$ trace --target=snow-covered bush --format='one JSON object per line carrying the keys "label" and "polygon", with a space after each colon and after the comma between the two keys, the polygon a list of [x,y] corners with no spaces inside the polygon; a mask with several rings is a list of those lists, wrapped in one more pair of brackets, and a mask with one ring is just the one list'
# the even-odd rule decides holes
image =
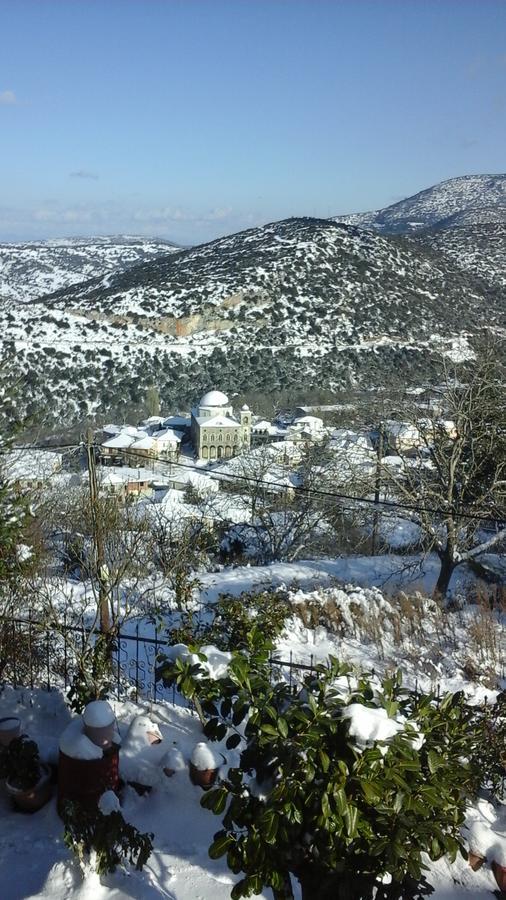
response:
{"label": "snow-covered bush", "polygon": [[150,833],[142,833],[133,825],[125,821],[118,804],[114,802],[110,792],[106,792],[102,797],[96,810],[86,809],[79,804],[70,802],[65,803],[63,812],[64,828],[63,840],[66,846],[74,852],[82,865],[91,863],[100,876],[114,871],[119,864],[128,862],[138,870],[142,870],[153,849],[152,843],[154,835]]}
{"label": "snow-covered bush", "polygon": [[446,854],[454,859],[459,851],[466,855],[460,831],[469,797],[474,796],[479,786],[478,740],[472,712],[466,705],[462,693],[439,698],[403,690],[399,676],[381,681],[375,676],[355,677],[335,659],[306,676],[302,685],[295,687],[274,680],[260,637],[254,655],[234,654],[227,677],[210,681],[196,665],[174,675],[184,693],[199,697],[203,711],[209,717],[204,732],[209,739],[225,739],[229,749],[240,749],[240,760],[220,785],[201,800],[202,805],[223,816],[223,824],[208,852],[214,859],[225,854],[231,870],[245,875],[233,888],[232,898],[247,897],[269,885],[278,897],[288,897],[289,872],[300,880],[304,900],[345,896],[351,900],[371,897],[374,888],[378,897],[420,897],[431,891],[423,876],[423,853],[435,860]]}

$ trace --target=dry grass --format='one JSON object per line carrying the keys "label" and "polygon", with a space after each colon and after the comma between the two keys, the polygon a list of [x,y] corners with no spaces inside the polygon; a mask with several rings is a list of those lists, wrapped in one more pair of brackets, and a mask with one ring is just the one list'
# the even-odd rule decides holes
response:
{"label": "dry grass", "polygon": [[450,659],[468,680],[493,688],[497,687],[499,678],[504,677],[506,660],[506,630],[500,619],[506,612],[505,591],[499,589],[490,596],[476,595],[473,603],[446,607],[417,592],[410,594],[399,592],[395,597],[372,597],[369,606],[356,602],[350,594],[343,607],[342,592],[321,591],[321,600],[312,598],[294,605],[294,611],[301,619],[306,627],[312,629],[322,626],[338,638],[353,638],[373,647],[378,657],[388,665],[398,666],[402,659],[436,684]]}

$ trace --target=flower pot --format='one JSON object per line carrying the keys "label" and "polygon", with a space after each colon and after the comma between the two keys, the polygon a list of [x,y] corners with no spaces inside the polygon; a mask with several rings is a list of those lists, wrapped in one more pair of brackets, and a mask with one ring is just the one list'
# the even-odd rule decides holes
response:
{"label": "flower pot", "polygon": [[198,769],[191,761],[189,767],[189,773],[190,779],[194,785],[199,786],[203,789],[206,790],[210,789],[216,781],[219,769],[217,768],[211,768],[203,770]]}
{"label": "flower pot", "polygon": [[485,857],[478,853],[474,852],[470,850],[468,854],[468,860],[469,864],[473,871],[478,871],[483,865],[485,861]]}
{"label": "flower pot", "polygon": [[499,888],[501,892],[506,892],[506,866],[500,864],[493,860],[492,865],[492,870]]}
{"label": "flower pot", "polygon": [[86,707],[83,714],[83,730],[87,737],[95,744],[104,750],[112,746],[116,732],[116,721],[114,713],[108,702],[97,700],[89,703]]}
{"label": "flower pot", "polygon": [[84,721],[84,733],[91,741],[102,749],[106,749],[112,746],[113,740],[116,733],[116,726],[114,722],[104,726],[97,726],[87,725]]}
{"label": "flower pot", "polygon": [[48,802],[52,794],[51,773],[50,767],[45,764],[40,763],[41,775],[37,784],[28,789],[20,789],[11,784],[7,778],[6,783],[6,790],[11,797],[15,805],[19,810],[32,813],[37,811]]}
{"label": "flower pot", "polygon": [[4,746],[8,746],[13,739],[20,736],[21,728],[20,718],[13,716],[0,718],[0,745]]}
{"label": "flower pot", "polygon": [[60,750],[58,772],[58,811],[61,816],[65,802],[70,801],[78,803],[87,809],[93,810],[97,808],[98,801],[103,793],[110,790],[117,792],[119,788],[119,748],[116,744],[104,750],[101,758],[89,760],[75,759],[67,755]]}

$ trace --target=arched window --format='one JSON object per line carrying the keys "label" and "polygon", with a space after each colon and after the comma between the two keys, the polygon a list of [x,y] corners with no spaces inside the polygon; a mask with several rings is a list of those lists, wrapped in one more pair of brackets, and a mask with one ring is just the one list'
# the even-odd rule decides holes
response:
{"label": "arched window", "polygon": [[207,446],[203,446],[202,449],[202,454],[203,458],[207,459],[208,457],[208,448]]}
{"label": "arched window", "polygon": [[238,439],[239,440],[237,432],[235,432],[233,437],[233,441],[234,443],[238,443]]}
{"label": "arched window", "polygon": [[220,432],[218,437],[218,441],[219,443],[223,443],[223,436],[222,432]]}
{"label": "arched window", "polygon": [[215,436],[213,433],[210,435],[210,439],[211,443],[214,443],[215,441]]}
{"label": "arched window", "polygon": [[227,433],[226,436],[226,442],[229,443],[230,443],[231,439],[231,437],[230,433]]}

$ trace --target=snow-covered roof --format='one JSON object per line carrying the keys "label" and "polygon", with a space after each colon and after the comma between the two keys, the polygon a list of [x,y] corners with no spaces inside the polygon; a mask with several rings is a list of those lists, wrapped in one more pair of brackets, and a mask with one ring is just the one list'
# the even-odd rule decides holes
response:
{"label": "snow-covered roof", "polygon": [[24,449],[22,450],[14,450],[7,454],[5,462],[5,469],[6,475],[9,481],[27,481],[42,480],[48,478],[61,467],[62,459],[62,454],[51,451],[30,449]]}
{"label": "snow-covered roof", "polygon": [[144,429],[133,426],[125,425],[127,426],[122,427],[121,432],[132,437],[137,438],[142,437],[146,432]]}
{"label": "snow-covered roof", "polygon": [[[155,474],[152,470],[145,467],[112,466],[104,468],[100,471],[99,483],[104,485],[113,484],[144,482],[165,484],[169,483],[167,477],[158,473]],[[84,472],[82,477],[85,482],[88,478],[88,473]]]}
{"label": "snow-covered roof", "polygon": [[182,434],[179,432],[171,428],[167,428],[163,430],[158,432],[153,435],[153,439],[155,443],[180,443],[182,439]]}
{"label": "snow-covered roof", "polygon": [[201,399],[199,405],[201,407],[218,407],[227,406],[229,403],[229,399],[227,395],[220,391],[216,390],[210,390]]}
{"label": "snow-covered roof", "polygon": [[164,421],[164,417],[155,415],[153,415],[144,420],[140,424],[143,426],[161,425]]}
{"label": "snow-covered roof", "polygon": [[190,427],[191,421],[189,417],[176,415],[174,416],[170,416],[164,419],[162,424],[168,428],[185,428]]}
{"label": "snow-covered roof", "polygon": [[120,432],[120,433],[106,441],[102,445],[103,447],[113,449],[125,449],[130,447],[134,442],[135,438],[125,432]]}
{"label": "snow-covered roof", "polygon": [[393,438],[399,438],[405,440],[418,440],[420,437],[420,431],[414,424],[392,420],[385,423],[385,428],[389,436]]}
{"label": "snow-covered roof", "polygon": [[267,420],[258,420],[252,427],[253,433],[258,432],[266,432],[273,437],[275,435],[280,436],[286,436],[287,430],[271,423]]}
{"label": "snow-covered roof", "polygon": [[208,476],[196,472],[185,470],[180,470],[173,474],[167,477],[170,483],[183,485],[190,484],[198,490],[201,490],[207,492],[217,492],[219,489],[219,483],[214,479]]}
{"label": "snow-covered roof", "polygon": [[223,415],[214,415],[216,416],[204,417],[199,416],[195,419],[201,427],[238,427],[239,423],[236,419]]}
{"label": "snow-covered roof", "polygon": [[154,439],[148,435],[145,435],[144,437],[137,440],[131,445],[130,449],[135,450],[149,450],[153,449],[154,443]]}
{"label": "snow-covered roof", "polygon": [[104,426],[103,425],[102,431],[106,434],[114,435],[119,433],[122,429],[121,426],[116,425],[116,424],[111,423]]}
{"label": "snow-covered roof", "polygon": [[315,428],[323,428],[324,423],[321,418],[309,415],[305,415],[294,419],[294,424],[297,425],[307,426]]}

